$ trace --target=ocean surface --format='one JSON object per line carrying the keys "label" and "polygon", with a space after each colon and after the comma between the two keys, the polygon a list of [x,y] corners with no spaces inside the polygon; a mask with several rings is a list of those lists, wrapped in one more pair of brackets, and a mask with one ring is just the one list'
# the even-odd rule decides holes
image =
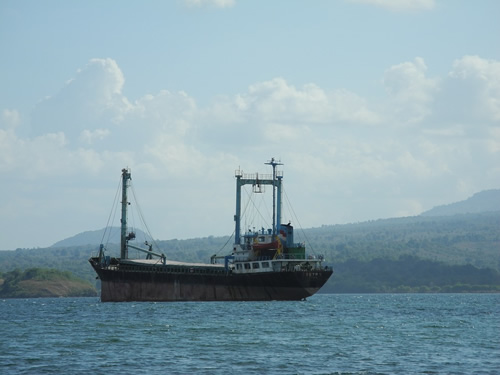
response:
{"label": "ocean surface", "polygon": [[0,374],[294,374],[500,374],[500,294],[378,294],[374,295],[317,295],[301,302],[101,303],[98,298],[10,299],[0,300]]}

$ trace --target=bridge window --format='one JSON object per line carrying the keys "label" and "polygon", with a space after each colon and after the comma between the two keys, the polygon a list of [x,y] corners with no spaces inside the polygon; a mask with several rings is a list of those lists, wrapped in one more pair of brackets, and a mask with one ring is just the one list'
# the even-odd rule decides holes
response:
{"label": "bridge window", "polygon": [[262,268],[269,268],[270,267],[269,262],[262,262]]}
{"label": "bridge window", "polygon": [[242,265],[238,263],[236,265],[236,269],[239,270],[243,269],[242,268]]}
{"label": "bridge window", "polygon": [[244,266],[245,269],[250,269],[251,268],[249,263],[245,263]]}
{"label": "bridge window", "polygon": [[252,265],[253,269],[257,269],[261,267],[260,266],[259,263],[253,263]]}

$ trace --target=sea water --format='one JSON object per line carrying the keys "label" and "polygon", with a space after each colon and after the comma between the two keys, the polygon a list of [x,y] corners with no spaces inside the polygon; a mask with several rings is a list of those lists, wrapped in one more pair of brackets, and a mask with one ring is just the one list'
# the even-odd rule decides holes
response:
{"label": "sea water", "polygon": [[0,374],[291,374],[500,374],[500,294],[417,294],[329,295],[319,294],[305,301],[289,302],[239,302],[101,303],[98,298],[14,299],[0,300]]}

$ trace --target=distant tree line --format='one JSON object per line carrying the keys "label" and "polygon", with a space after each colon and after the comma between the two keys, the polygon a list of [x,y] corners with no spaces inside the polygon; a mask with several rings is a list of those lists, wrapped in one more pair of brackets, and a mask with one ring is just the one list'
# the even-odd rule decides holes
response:
{"label": "distant tree line", "polygon": [[340,263],[332,264],[335,272],[330,281],[321,292],[327,293],[366,293],[425,292],[500,292],[500,273],[493,269],[479,269],[471,265],[449,265],[428,260],[422,260],[412,256],[405,255],[396,260],[379,258],[366,261],[355,259],[350,259]]}

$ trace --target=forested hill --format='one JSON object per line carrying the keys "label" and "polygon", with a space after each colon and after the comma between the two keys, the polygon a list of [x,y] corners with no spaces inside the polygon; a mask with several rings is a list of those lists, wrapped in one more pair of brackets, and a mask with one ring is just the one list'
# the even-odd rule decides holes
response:
{"label": "forested hill", "polygon": [[423,216],[444,216],[460,214],[475,213],[481,213],[495,211],[500,211],[500,189],[491,189],[474,194],[473,196],[463,201],[445,205],[438,206],[433,208],[432,209],[421,214]]}
{"label": "forested hill", "polygon": [[317,252],[325,254],[327,259],[333,261],[341,261],[353,258],[367,261],[377,258],[397,259],[400,255],[409,255],[422,259],[442,262],[452,265],[459,265],[470,264],[480,268],[492,268],[500,270],[500,212],[496,212],[436,217],[411,217],[395,219],[386,219],[354,224],[327,226],[305,230],[302,234],[306,240]]}
{"label": "forested hill", "polygon": [[[107,243],[120,244],[120,227],[112,227],[110,228],[105,228],[98,230],[88,231],[77,234],[73,236],[57,242],[50,247],[69,247],[73,246],[94,245],[103,243]],[[135,230],[136,237],[142,240],[146,240],[150,241],[151,237],[147,235],[141,230]]]}
{"label": "forested hill", "polygon": [[0,298],[21,298],[44,297],[87,297],[96,296],[97,292],[94,286],[90,282],[74,277],[70,272],[51,269],[32,268],[24,271],[16,270],[2,274],[0,272]]}

